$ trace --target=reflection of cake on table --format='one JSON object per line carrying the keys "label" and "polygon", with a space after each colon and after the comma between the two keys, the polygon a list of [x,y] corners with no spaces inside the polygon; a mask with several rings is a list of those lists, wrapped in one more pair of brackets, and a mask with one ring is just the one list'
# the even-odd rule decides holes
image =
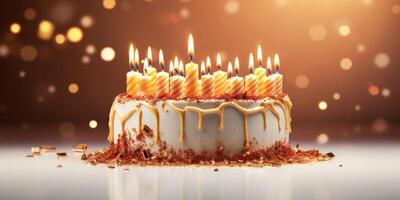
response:
{"label": "reflection of cake on table", "polygon": [[130,51],[129,62],[132,69],[127,74],[127,92],[117,96],[112,105],[109,117],[109,134],[108,139],[111,145],[108,149],[96,153],[82,156],[92,162],[106,162],[115,161],[120,164],[169,164],[173,163],[202,164],[214,164],[218,160],[225,164],[238,163],[276,164],[313,161],[323,156],[317,150],[304,151],[292,149],[288,144],[289,136],[291,129],[291,110],[292,104],[288,95],[282,93],[283,77],[279,72],[279,58],[275,54],[274,61],[274,69],[272,69],[271,58],[267,58],[267,66],[263,68],[261,48],[258,46],[257,57],[258,68],[254,69],[253,54],[249,58],[249,67],[250,73],[243,78],[239,76],[239,59],[235,58],[234,67],[229,61],[228,72],[222,71],[221,56],[217,56],[217,71],[211,74],[211,62],[208,56],[206,62],[201,63],[200,76],[198,65],[193,62],[194,51],[193,40],[190,35],[188,52],[190,57],[190,62],[183,67],[183,62],[176,57],[169,65],[169,73],[164,72],[165,68],[163,54],[160,49],[159,58],[160,73],[153,67],[151,50],[149,47],[147,57],[143,63],[143,73],[139,73],[140,63],[138,50],[134,51],[132,45]]}

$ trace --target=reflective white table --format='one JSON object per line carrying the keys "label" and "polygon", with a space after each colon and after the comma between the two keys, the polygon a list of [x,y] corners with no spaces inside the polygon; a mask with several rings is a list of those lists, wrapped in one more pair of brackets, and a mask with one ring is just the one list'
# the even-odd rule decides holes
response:
{"label": "reflective white table", "polygon": [[[30,146],[26,145],[0,146],[0,199],[174,199],[309,199],[400,199],[400,143],[354,143],[352,144],[332,144],[320,146],[303,144],[302,148],[318,147],[322,151],[327,152],[332,151],[337,155],[333,160],[326,162],[278,167],[252,168],[246,168],[218,167],[218,171],[214,171],[215,167],[127,167],[119,167],[111,169],[103,165],[91,166],[80,160],[80,155],[71,152],[70,145],[59,147],[59,151],[67,151],[69,156],[60,158],[53,154],[45,154],[32,158],[25,157],[29,152]],[[102,146],[90,146],[95,149]],[[64,167],[58,168],[59,163]]]}

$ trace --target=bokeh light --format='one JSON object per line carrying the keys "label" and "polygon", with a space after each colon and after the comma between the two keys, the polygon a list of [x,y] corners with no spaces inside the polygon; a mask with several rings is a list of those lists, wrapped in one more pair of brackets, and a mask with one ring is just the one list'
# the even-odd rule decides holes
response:
{"label": "bokeh light", "polygon": [[182,8],[179,13],[180,17],[183,19],[185,19],[189,17],[190,16],[190,12],[188,8]]}
{"label": "bokeh light", "polygon": [[8,56],[8,55],[10,51],[8,46],[4,44],[1,44],[0,47],[0,57],[4,57]]}
{"label": "bokeh light", "polygon": [[31,8],[29,8],[24,11],[24,15],[25,19],[29,20],[30,21],[34,20],[35,19],[37,15],[35,10]]}
{"label": "bokeh light", "polygon": [[318,135],[316,139],[316,143],[320,145],[321,145],[325,144],[329,142],[329,138],[327,134],[326,133],[322,133]]}
{"label": "bokeh light", "polygon": [[59,127],[59,131],[60,135],[64,138],[69,138],[74,136],[76,129],[74,125],[72,123],[68,122],[65,122],[61,123]]}
{"label": "bokeh light", "polygon": [[386,120],[382,119],[383,118],[380,118],[376,119],[372,124],[372,128],[374,132],[375,130],[375,132],[380,134],[386,132],[388,130],[389,126]]}
{"label": "bokeh light", "polygon": [[74,83],[70,83],[68,87],[68,91],[72,94],[76,94],[79,90],[79,88],[78,84]]}
{"label": "bokeh light", "polygon": [[388,55],[385,53],[380,53],[376,55],[374,59],[374,62],[377,67],[382,69],[387,67],[390,63],[390,59]]}
{"label": "bokeh light", "polygon": [[31,45],[25,45],[27,46],[23,46],[20,51],[20,55],[22,59],[23,60],[29,62],[34,61],[36,58],[38,54],[36,47],[35,47]]}
{"label": "bokeh light", "polygon": [[383,88],[381,92],[382,96],[384,97],[388,97],[392,94],[391,93],[390,89],[386,88]]}
{"label": "bokeh light", "polygon": [[307,88],[309,84],[309,78],[307,76],[303,75],[298,75],[300,76],[297,76],[295,80],[295,84],[298,88],[303,89]]}
{"label": "bokeh light", "polygon": [[87,54],[92,55],[95,53],[96,49],[94,45],[90,44],[88,45],[87,45],[85,50]]}
{"label": "bokeh light", "polygon": [[80,21],[80,23],[83,27],[88,28],[92,26],[94,22],[93,17],[89,16],[90,15],[86,15],[82,17]]}
{"label": "bokeh light", "polygon": [[48,88],[47,87],[49,93],[52,94],[56,92],[56,88],[55,85],[49,85]]}
{"label": "bokeh light", "polygon": [[341,58],[340,65],[343,70],[350,70],[352,67],[352,62],[350,58],[343,58],[342,60]]}
{"label": "bokeh light", "polygon": [[239,10],[239,2],[235,0],[229,0],[231,1],[227,1],[225,4],[225,11],[229,14],[234,14],[238,12]]}
{"label": "bokeh light", "polygon": [[26,71],[22,70],[20,70],[18,74],[19,77],[21,78],[25,78],[26,76]]}
{"label": "bokeh light", "polygon": [[366,6],[368,6],[372,5],[372,2],[373,4],[374,0],[361,0],[362,4]]}
{"label": "bokeh light", "polygon": [[81,60],[83,64],[87,64],[90,63],[90,57],[87,55],[83,55],[85,56],[82,56]]}
{"label": "bokeh light", "polygon": [[365,44],[361,44],[363,43],[357,45],[357,50],[360,54],[361,53],[365,52],[366,48]]}
{"label": "bokeh light", "polygon": [[396,4],[392,6],[392,13],[395,14],[400,14],[400,5],[398,5]]}
{"label": "bokeh light", "polygon": [[83,33],[81,29],[77,27],[72,27],[68,29],[67,34],[67,39],[71,42],[76,43],[81,41],[83,37]]}
{"label": "bokeh light", "polygon": [[15,34],[17,34],[21,31],[21,27],[20,24],[16,23],[12,23],[10,26],[10,31]]}
{"label": "bokeh light", "polygon": [[102,2],[104,8],[107,9],[113,9],[116,5],[116,1],[114,0],[103,0],[103,4]]}
{"label": "bokeh light", "polygon": [[333,95],[333,99],[336,100],[340,100],[341,96],[340,93],[334,93]]}
{"label": "bokeh light", "polygon": [[95,129],[98,125],[97,121],[96,120],[93,120],[89,121],[89,127],[93,129]]}
{"label": "bokeh light", "polygon": [[368,91],[370,95],[375,96],[379,95],[380,91],[379,87],[375,85],[371,85],[368,87]]}
{"label": "bokeh light", "polygon": [[277,6],[282,8],[287,6],[289,2],[289,0],[275,0],[276,7]]}
{"label": "bokeh light", "polygon": [[327,34],[327,32],[324,26],[320,24],[314,24],[316,25],[312,25],[309,30],[309,35],[312,40],[316,41],[320,41],[324,40]]}
{"label": "bokeh light", "polygon": [[65,36],[62,34],[57,34],[54,39],[56,40],[54,41],[58,44],[64,44],[66,40]]}
{"label": "bokeh light", "polygon": [[327,109],[328,107],[328,105],[326,101],[320,101],[318,104],[318,108],[323,111]]}
{"label": "bokeh light", "polygon": [[341,36],[346,37],[350,34],[351,30],[349,26],[347,25],[342,25],[340,26],[338,31]]}
{"label": "bokeh light", "polygon": [[361,111],[361,105],[357,104],[354,106],[354,110],[357,111]]}
{"label": "bokeh light", "polygon": [[109,47],[106,47],[102,49],[100,55],[103,60],[107,62],[108,62],[112,61],[115,57],[115,52],[113,48]]}
{"label": "bokeh light", "polygon": [[52,38],[54,31],[55,28],[53,23],[47,20],[44,20],[39,23],[38,32],[38,37],[41,39],[46,40],[50,40]]}

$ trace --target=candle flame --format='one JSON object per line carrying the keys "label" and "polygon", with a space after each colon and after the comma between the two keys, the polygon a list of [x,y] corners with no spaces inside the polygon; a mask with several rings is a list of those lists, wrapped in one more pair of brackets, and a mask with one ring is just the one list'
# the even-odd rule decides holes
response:
{"label": "candle flame", "polygon": [[130,44],[129,53],[129,64],[132,68],[133,70],[134,62],[134,48],[132,43]]}
{"label": "candle flame", "polygon": [[182,59],[179,63],[179,72],[181,76],[184,76],[184,67]]}
{"label": "candle flame", "polygon": [[237,57],[235,57],[234,67],[236,75],[236,77],[239,73],[239,58]]}
{"label": "candle flame", "polygon": [[232,77],[233,71],[232,63],[230,61],[228,64],[228,76],[229,78]]}
{"label": "candle flame", "polygon": [[137,71],[139,68],[139,64],[140,62],[138,49],[135,49],[135,55],[134,53],[135,57],[135,59],[134,59],[137,70],[136,68]]}
{"label": "candle flame", "polygon": [[149,45],[147,52],[147,58],[150,66],[152,63],[152,51],[150,46]]}
{"label": "candle flame", "polygon": [[206,69],[204,61],[202,61],[201,64],[201,74],[204,75],[205,75],[206,71]]}
{"label": "candle flame", "polygon": [[179,60],[177,56],[175,56],[174,59],[174,66],[175,68],[179,68]]}
{"label": "candle flame", "polygon": [[207,56],[206,63],[206,68],[209,75],[211,72],[211,62],[210,57]]}
{"label": "candle flame", "polygon": [[192,34],[190,34],[188,40],[188,54],[190,58],[191,61],[193,61],[194,53],[194,45],[193,38]]}
{"label": "candle flame", "polygon": [[254,60],[253,55],[254,54],[250,53],[249,60],[249,67],[250,73],[253,73],[254,67]]}
{"label": "candle flame", "polygon": [[267,69],[269,73],[270,75],[272,71],[272,64],[271,59],[272,58],[268,57],[267,62]]}
{"label": "candle flame", "polygon": [[274,66],[276,67],[277,71],[279,71],[280,63],[279,57],[278,54],[275,54],[274,57]]}
{"label": "candle flame", "polygon": [[147,69],[149,66],[148,60],[146,57],[144,60],[143,67],[143,71],[144,75],[147,75]]}
{"label": "candle flame", "polygon": [[162,49],[160,49],[159,54],[159,64],[161,67],[163,72],[164,70],[164,58]]}
{"label": "candle flame", "polygon": [[217,57],[217,61],[216,62],[217,68],[221,70],[222,63],[220,54],[218,52]]}
{"label": "candle flame", "polygon": [[174,74],[174,64],[172,60],[171,60],[169,64],[169,72],[170,76],[173,76]]}
{"label": "candle flame", "polygon": [[257,61],[259,64],[259,66],[262,66],[262,50],[260,45],[258,45],[257,54]]}

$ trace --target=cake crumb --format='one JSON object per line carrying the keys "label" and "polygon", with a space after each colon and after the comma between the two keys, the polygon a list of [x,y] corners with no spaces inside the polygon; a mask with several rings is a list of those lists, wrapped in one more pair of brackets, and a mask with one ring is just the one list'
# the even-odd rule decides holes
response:
{"label": "cake crumb", "polygon": [[62,168],[64,166],[60,164],[59,165],[58,163],[57,168]]}
{"label": "cake crumb", "polygon": [[31,154],[27,154],[26,157],[33,157],[35,156]]}
{"label": "cake crumb", "polygon": [[32,147],[31,150],[32,155],[40,155],[40,147]]}
{"label": "cake crumb", "polygon": [[342,163],[341,165],[340,163],[339,167],[343,167]]}
{"label": "cake crumb", "polygon": [[214,172],[218,172],[219,170],[220,169],[216,168],[215,167]]}
{"label": "cake crumb", "polygon": [[88,146],[87,144],[81,143],[80,144],[73,146],[72,150],[75,152],[85,152],[87,150]]}
{"label": "cake crumb", "polygon": [[63,157],[67,156],[67,153],[65,152],[58,152],[56,153],[58,157]]}

